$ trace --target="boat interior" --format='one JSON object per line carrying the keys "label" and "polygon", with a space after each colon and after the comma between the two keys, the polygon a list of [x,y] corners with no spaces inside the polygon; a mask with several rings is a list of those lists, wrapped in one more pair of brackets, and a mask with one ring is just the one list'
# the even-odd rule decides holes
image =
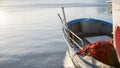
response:
{"label": "boat interior", "polygon": [[[69,29],[74,33],[80,38],[83,40],[84,45],[88,45],[87,44],[99,41],[107,40],[111,40],[113,38],[112,31],[112,26],[108,26],[108,24],[106,24],[99,22],[95,22],[91,21],[93,22],[86,21],[84,22],[75,22],[71,24],[70,24],[67,26],[68,28]],[[76,35],[75,37],[72,33],[69,33],[69,35],[74,41],[78,43],[78,45],[82,47],[83,46],[81,42],[77,37],[76,39]],[[71,46],[73,47],[77,47],[72,41],[70,42],[75,45]]]}

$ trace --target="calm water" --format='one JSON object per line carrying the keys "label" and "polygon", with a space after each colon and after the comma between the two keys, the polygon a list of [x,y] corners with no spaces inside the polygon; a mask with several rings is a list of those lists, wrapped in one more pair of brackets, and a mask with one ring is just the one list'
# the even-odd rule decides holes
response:
{"label": "calm water", "polygon": [[[66,44],[62,35],[61,27],[61,23],[57,15],[57,13],[61,13],[61,10],[59,5],[58,7],[56,3],[62,3],[56,1],[55,4],[49,6],[45,6],[40,4],[35,6],[31,6],[29,5],[25,6],[21,5],[23,1],[18,1],[18,2],[14,0],[13,1],[1,0],[0,15],[0,68],[63,68],[63,62],[66,50],[67,50],[67,44]],[[95,5],[87,6],[82,6],[78,5],[75,7],[74,5],[76,4],[65,5],[64,3],[65,8],[67,19],[68,21],[73,19],[87,17],[100,19],[111,22],[112,20],[111,16],[108,11],[105,5],[93,6]],[[29,2],[25,1],[24,4],[37,3],[41,2],[37,0],[37,1],[32,0]],[[88,1],[88,3],[96,3],[101,2],[99,3],[104,3],[104,1],[90,0],[92,1]],[[48,0],[47,0],[46,0],[41,3],[48,2]],[[15,4],[11,6],[14,2]],[[67,4],[69,1],[66,1]],[[72,0],[70,2],[74,2]],[[14,5],[18,4],[17,5],[17,6]],[[55,0],[51,0],[53,1]]]}

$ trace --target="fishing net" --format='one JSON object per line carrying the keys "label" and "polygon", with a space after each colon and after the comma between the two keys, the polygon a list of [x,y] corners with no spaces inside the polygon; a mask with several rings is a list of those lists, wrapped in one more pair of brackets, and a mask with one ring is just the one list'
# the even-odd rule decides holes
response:
{"label": "fishing net", "polygon": [[110,40],[106,41],[101,41],[89,44],[83,47],[83,50],[80,49],[77,53],[76,51],[76,54],[80,54],[82,56],[91,56],[98,60],[99,61],[103,63],[108,65],[115,66],[118,64],[118,61],[115,50],[113,46],[113,40]]}

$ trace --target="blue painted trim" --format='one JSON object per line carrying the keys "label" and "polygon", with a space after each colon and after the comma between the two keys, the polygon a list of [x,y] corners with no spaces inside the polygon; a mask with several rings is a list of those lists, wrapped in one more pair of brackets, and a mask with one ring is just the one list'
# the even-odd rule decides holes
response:
{"label": "blue painted trim", "polygon": [[107,26],[112,26],[112,23],[101,20],[90,18],[79,18],[81,19],[77,19],[67,22],[66,26],[67,25],[70,26],[71,25],[79,22],[82,23],[88,22],[91,23],[97,22],[102,23]]}

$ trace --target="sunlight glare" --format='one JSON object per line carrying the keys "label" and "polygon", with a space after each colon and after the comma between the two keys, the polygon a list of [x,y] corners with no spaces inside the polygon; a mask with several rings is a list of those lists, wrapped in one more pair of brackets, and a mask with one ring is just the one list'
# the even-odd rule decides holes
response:
{"label": "sunlight glare", "polygon": [[0,11],[0,24],[4,24],[7,20],[8,16],[6,12],[2,11]]}

